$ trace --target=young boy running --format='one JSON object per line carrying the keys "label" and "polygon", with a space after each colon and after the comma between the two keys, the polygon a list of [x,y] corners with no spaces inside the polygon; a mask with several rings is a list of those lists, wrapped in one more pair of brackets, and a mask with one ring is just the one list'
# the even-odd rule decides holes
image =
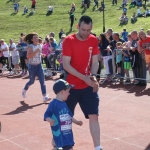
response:
{"label": "young boy running", "polygon": [[81,126],[83,124],[82,121],[78,121],[73,118],[73,115],[66,104],[65,100],[66,101],[69,95],[69,92],[73,85],[71,85],[67,82],[61,79],[60,79],[56,81],[53,86],[53,89],[56,95],[56,98],[51,101],[44,115],[44,120],[50,123],[51,128],[53,136],[53,139],[57,149],[62,148],[64,149],[62,150],[73,150],[74,142],[72,130],[72,122],[76,124]]}

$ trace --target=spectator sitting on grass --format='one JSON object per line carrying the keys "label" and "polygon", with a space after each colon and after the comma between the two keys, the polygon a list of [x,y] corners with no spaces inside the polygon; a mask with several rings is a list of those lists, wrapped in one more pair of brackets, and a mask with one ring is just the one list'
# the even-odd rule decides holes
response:
{"label": "spectator sitting on grass", "polygon": [[145,17],[146,17],[150,16],[150,12],[149,9],[146,9],[144,16]]}
{"label": "spectator sitting on grass", "polygon": [[136,0],[131,0],[130,7],[130,8],[135,7],[136,3]]}
{"label": "spectator sitting on grass", "polygon": [[134,12],[132,16],[131,17],[131,23],[135,23],[137,20],[137,16],[135,12]]}
{"label": "spectator sitting on grass", "polygon": [[137,12],[137,17],[143,17],[143,14],[141,13],[141,9],[142,8],[138,7]]}
{"label": "spectator sitting on grass", "polygon": [[138,7],[142,7],[142,0],[137,0],[137,5]]}
{"label": "spectator sitting on grass", "polygon": [[123,12],[126,16],[127,12],[127,9],[125,5],[123,7]]}
{"label": "spectator sitting on grass", "polygon": [[24,8],[23,14],[26,15],[24,14],[28,13],[28,9],[25,5]]}
{"label": "spectator sitting on grass", "polygon": [[128,23],[128,18],[125,14],[121,14],[123,15],[118,19],[120,20],[120,24]]}
{"label": "spectator sitting on grass", "polygon": [[48,7],[48,9],[47,13],[52,13],[54,11],[54,7],[50,4]]}
{"label": "spectator sitting on grass", "polygon": [[120,18],[119,17],[120,23],[121,24],[125,23],[124,22],[124,12]]}
{"label": "spectator sitting on grass", "polygon": [[123,0],[122,4],[122,8],[125,8],[123,7],[127,6],[128,0]]}

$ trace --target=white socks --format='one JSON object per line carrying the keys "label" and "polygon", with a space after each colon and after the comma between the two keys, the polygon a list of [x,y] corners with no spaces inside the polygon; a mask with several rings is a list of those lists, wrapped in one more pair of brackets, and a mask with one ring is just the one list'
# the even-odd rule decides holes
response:
{"label": "white socks", "polygon": [[96,148],[95,146],[95,150],[100,150],[101,146],[97,146]]}

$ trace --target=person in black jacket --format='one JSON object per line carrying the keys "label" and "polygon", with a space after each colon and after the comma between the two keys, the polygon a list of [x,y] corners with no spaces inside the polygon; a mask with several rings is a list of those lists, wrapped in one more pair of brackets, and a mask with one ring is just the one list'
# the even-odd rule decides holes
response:
{"label": "person in black jacket", "polygon": [[71,22],[70,25],[70,29],[71,31],[74,23],[75,18],[74,11],[72,9],[69,13],[70,17],[69,17]]}

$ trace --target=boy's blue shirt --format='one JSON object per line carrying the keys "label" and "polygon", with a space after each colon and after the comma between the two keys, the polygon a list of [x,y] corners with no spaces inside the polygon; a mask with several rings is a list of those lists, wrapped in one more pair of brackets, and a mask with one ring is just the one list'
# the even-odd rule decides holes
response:
{"label": "boy's blue shirt", "polygon": [[53,99],[50,103],[44,115],[44,122],[48,117],[51,118],[53,121],[54,119],[54,124],[51,128],[54,140],[57,147],[61,147],[69,145],[74,145],[74,142],[72,130],[72,119],[73,115],[69,109],[66,103],[58,100],[57,99]]}

